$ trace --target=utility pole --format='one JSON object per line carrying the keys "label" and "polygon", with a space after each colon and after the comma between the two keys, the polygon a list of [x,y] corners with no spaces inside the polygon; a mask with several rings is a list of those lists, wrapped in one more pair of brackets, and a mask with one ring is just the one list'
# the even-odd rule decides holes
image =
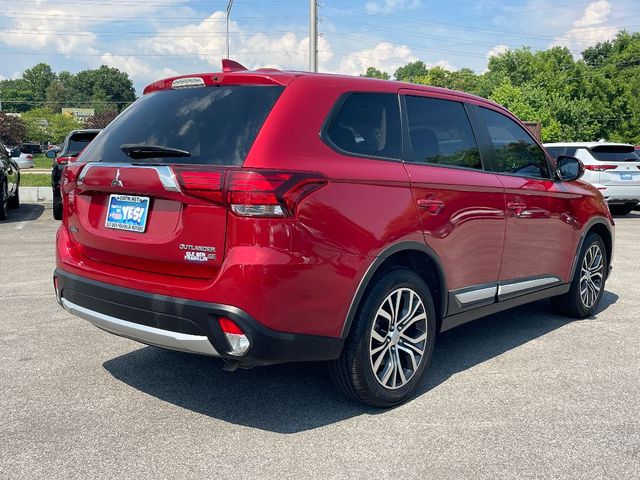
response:
{"label": "utility pole", "polygon": [[233,0],[229,0],[228,3],[226,10],[226,58],[230,58],[230,50],[229,29],[229,19],[231,11],[233,4]]}
{"label": "utility pole", "polygon": [[309,70],[312,72],[318,72],[318,62],[317,53],[318,31],[317,4],[317,0],[310,0],[310,14],[309,37]]}

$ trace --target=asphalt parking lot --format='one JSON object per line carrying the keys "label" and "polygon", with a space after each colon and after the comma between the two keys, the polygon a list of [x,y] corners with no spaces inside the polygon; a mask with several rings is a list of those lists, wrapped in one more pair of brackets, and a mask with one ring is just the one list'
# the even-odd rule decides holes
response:
{"label": "asphalt parking lot", "polygon": [[4,298],[0,326],[0,478],[475,478],[640,478],[640,357],[639,212],[619,219],[614,270],[599,312],[594,318],[574,322],[554,314],[547,300],[499,314],[445,333],[438,340],[430,373],[415,399],[389,412],[361,407],[342,398],[331,385],[323,365],[284,365],[231,373],[222,371],[220,361],[147,347],[105,333],[63,311],[55,302],[51,281],[54,264],[54,236],[59,222],[53,222],[50,208],[26,204],[0,224],[0,290]]}

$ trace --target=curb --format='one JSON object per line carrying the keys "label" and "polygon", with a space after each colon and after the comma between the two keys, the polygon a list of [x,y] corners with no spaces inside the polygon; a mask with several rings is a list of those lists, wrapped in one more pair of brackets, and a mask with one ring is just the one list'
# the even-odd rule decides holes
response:
{"label": "curb", "polygon": [[53,203],[53,192],[51,186],[45,187],[24,187],[20,186],[20,201],[26,203]]}

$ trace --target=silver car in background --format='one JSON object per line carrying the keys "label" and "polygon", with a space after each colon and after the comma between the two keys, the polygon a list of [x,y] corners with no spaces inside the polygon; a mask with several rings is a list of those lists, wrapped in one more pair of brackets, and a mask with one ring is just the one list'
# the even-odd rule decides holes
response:
{"label": "silver car in background", "polygon": [[34,168],[35,164],[34,158],[32,154],[24,153],[20,152],[19,147],[5,147],[9,155],[15,160],[18,165],[20,170]]}

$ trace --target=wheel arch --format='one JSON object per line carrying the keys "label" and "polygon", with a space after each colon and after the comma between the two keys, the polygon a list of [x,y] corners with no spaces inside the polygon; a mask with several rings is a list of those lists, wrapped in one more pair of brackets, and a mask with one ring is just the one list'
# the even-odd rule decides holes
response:
{"label": "wheel arch", "polygon": [[413,241],[405,241],[393,245],[387,248],[378,255],[370,265],[362,278],[350,305],[343,327],[341,338],[346,338],[349,334],[354,319],[362,299],[377,277],[395,267],[404,267],[409,268],[425,280],[433,296],[437,319],[437,332],[441,327],[442,318],[446,315],[447,308],[448,294],[445,272],[441,262],[435,251],[425,244]]}
{"label": "wheel arch", "polygon": [[[610,224],[605,218],[597,217],[588,222],[583,229],[574,257],[569,279],[573,279],[578,262],[579,257],[585,240],[589,233],[595,233],[601,237],[604,242],[607,256],[608,266],[610,269],[613,254],[614,244],[614,235]],[[608,276],[609,269],[607,269],[607,274]]]}

